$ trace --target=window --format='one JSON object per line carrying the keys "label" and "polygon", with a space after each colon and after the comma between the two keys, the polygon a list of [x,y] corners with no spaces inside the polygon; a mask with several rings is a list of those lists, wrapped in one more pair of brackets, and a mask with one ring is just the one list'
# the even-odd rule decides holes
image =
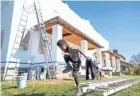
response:
{"label": "window", "polygon": [[105,67],[106,65],[105,59],[106,58],[102,57],[102,67]]}
{"label": "window", "polygon": [[107,60],[103,59],[103,67],[107,66],[106,65],[106,61]]}
{"label": "window", "polygon": [[45,67],[41,68],[41,73],[44,72],[45,69],[43,68]]}
{"label": "window", "polygon": [[18,68],[18,75],[21,75],[23,73],[28,73],[30,70],[30,68]]}
{"label": "window", "polygon": [[112,67],[112,60],[110,60],[110,67]]}

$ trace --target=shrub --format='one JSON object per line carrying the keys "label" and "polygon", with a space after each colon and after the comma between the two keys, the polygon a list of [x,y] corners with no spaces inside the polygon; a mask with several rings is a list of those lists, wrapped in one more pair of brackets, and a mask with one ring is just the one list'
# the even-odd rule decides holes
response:
{"label": "shrub", "polygon": [[123,74],[127,75],[131,75],[129,71],[125,70],[124,72],[123,70]]}
{"label": "shrub", "polygon": [[136,75],[140,75],[140,67],[136,67],[134,73]]}

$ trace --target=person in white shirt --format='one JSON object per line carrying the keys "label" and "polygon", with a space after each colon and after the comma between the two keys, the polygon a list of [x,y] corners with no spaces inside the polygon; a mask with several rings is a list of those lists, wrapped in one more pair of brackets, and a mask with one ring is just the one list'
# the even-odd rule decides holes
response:
{"label": "person in white shirt", "polygon": [[35,70],[34,67],[31,71],[31,80],[35,80]]}

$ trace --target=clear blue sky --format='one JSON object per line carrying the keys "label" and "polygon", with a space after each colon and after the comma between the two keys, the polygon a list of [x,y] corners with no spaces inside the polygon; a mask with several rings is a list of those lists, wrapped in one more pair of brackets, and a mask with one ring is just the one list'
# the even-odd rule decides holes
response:
{"label": "clear blue sky", "polygon": [[96,31],[102,34],[106,40],[107,39],[110,43],[110,48],[111,50],[115,49],[118,49],[119,53],[123,55],[129,60],[132,55],[135,54],[140,53],[140,2],[118,2],[109,2],[82,1],[65,1],[65,3],[67,3],[71,9],[75,11],[80,17],[90,20],[91,23]]}

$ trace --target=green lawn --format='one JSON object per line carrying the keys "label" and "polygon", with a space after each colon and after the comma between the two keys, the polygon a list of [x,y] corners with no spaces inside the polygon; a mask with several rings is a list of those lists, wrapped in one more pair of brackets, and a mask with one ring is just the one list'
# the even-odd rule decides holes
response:
{"label": "green lawn", "polygon": [[[50,81],[27,81],[27,87],[23,89],[16,88],[16,83],[15,81],[5,82],[7,83],[2,83],[2,85],[1,96],[74,96],[72,95],[76,92],[73,89],[72,84],[73,86],[73,81],[71,80],[54,80]],[[111,96],[140,96],[140,83],[137,84],[132,86],[126,90],[121,91]],[[112,78],[137,78],[135,79],[140,80],[140,76],[128,76],[120,77],[116,76]],[[90,93],[84,95],[86,96],[101,96],[101,93],[95,92],[97,93],[94,92]],[[81,81],[81,82],[85,81],[84,79],[80,79]]]}

